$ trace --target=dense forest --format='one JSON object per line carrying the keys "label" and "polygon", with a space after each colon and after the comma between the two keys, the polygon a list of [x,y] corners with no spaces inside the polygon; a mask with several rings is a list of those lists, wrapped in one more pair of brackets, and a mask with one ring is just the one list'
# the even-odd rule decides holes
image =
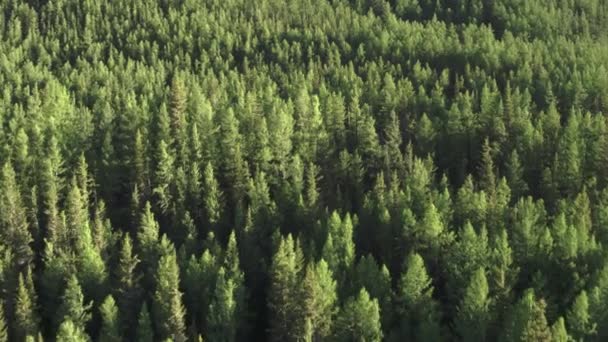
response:
{"label": "dense forest", "polygon": [[607,341],[608,337],[608,163],[608,0],[2,0],[0,4],[0,341],[277,341]]}

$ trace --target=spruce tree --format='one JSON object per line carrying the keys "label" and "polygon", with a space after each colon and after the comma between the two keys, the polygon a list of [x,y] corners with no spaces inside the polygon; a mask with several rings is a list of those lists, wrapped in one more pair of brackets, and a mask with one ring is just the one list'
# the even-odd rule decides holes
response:
{"label": "spruce tree", "polygon": [[236,340],[236,336],[239,320],[239,310],[243,303],[239,303],[239,296],[238,292],[241,290],[233,280],[227,277],[224,268],[220,267],[217,274],[217,278],[215,286],[215,290],[209,306],[209,312],[207,320],[208,324],[208,328],[207,339],[214,341],[220,341],[231,342]]}
{"label": "spruce tree", "polygon": [[62,299],[62,302],[55,317],[63,322],[68,321],[74,326],[76,330],[85,331],[87,324],[92,317],[91,312],[92,302],[86,303],[85,305],[84,296],[76,275],[72,275],[68,280]]}
{"label": "spruce tree", "polygon": [[406,261],[406,270],[401,277],[396,298],[397,300],[397,312],[401,319],[399,332],[401,339],[408,340],[431,340],[435,341],[439,340],[439,333],[437,308],[437,304],[432,297],[433,291],[432,281],[427,272],[422,257],[417,254],[411,254]]}
{"label": "spruce tree", "polygon": [[36,310],[36,294],[34,289],[30,271],[25,278],[22,272],[19,276],[17,292],[15,302],[15,312],[14,316],[15,322],[15,338],[19,340],[23,340],[28,336],[36,336],[38,332],[39,319]]}
{"label": "spruce tree", "polygon": [[383,335],[380,320],[380,311],[377,299],[371,299],[366,290],[362,288],[358,295],[347,300],[339,314],[336,322],[335,337],[337,341],[363,341],[378,342],[382,340]]}
{"label": "spruce tree", "polygon": [[583,290],[575,299],[570,310],[568,312],[566,318],[571,335],[576,340],[587,340],[592,338],[596,333],[596,324],[592,322],[589,311],[589,300],[586,291]]}
{"label": "spruce tree", "polygon": [[27,214],[16,178],[14,170],[10,163],[5,163],[1,170],[0,185],[3,190],[0,196],[0,224],[2,228],[2,236],[7,245],[11,248],[15,257],[14,261],[16,265],[23,266],[29,263],[33,256],[33,253],[30,245],[32,242],[32,237],[29,230],[29,224],[27,220]]}
{"label": "spruce tree", "polygon": [[149,310],[146,302],[144,302],[140,310],[138,317],[135,341],[140,342],[154,342],[154,334],[152,326],[152,322],[150,316]]}
{"label": "spruce tree", "polygon": [[101,342],[118,342],[122,341],[120,331],[119,312],[115,302],[112,296],[108,295],[101,305],[100,310],[102,322],[101,323],[101,329],[100,334],[98,340]]}
{"label": "spruce tree", "polygon": [[86,342],[90,341],[89,336],[85,333],[83,329],[76,324],[69,320],[65,320],[60,326],[56,337],[56,341],[77,342]]}
{"label": "spruce tree", "polygon": [[163,338],[170,338],[175,341],[185,341],[185,310],[182,301],[182,295],[179,288],[180,277],[176,254],[173,247],[167,254],[161,256],[156,272],[156,289],[154,293],[154,310],[155,324],[159,337]]}
{"label": "spruce tree", "polygon": [[292,328],[299,304],[295,302],[296,296],[296,290],[298,286],[298,275],[302,266],[302,261],[296,252],[293,238],[289,235],[285,238],[281,239],[277,251],[273,257],[269,273],[270,281],[268,308],[270,312],[270,341],[292,341],[296,339],[294,335],[297,330]]}
{"label": "spruce tree", "polygon": [[216,226],[220,220],[222,213],[222,193],[218,183],[214,175],[214,172],[211,163],[207,163],[204,171],[203,180],[203,198],[202,203],[204,208],[206,220],[210,227],[210,228]]}
{"label": "spruce tree", "polygon": [[474,273],[466,290],[463,298],[459,306],[455,321],[455,326],[457,334],[465,341],[485,341],[489,322],[491,318],[488,283],[484,271],[481,267]]}

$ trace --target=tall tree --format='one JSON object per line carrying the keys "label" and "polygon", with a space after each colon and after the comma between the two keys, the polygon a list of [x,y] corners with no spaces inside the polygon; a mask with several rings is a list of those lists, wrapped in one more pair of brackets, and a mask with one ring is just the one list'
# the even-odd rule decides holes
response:
{"label": "tall tree", "polygon": [[84,296],[76,275],[72,275],[67,281],[66,289],[62,298],[62,303],[58,310],[56,318],[64,322],[67,321],[74,325],[76,330],[85,331],[86,325],[92,317],[91,312],[92,302],[86,303],[85,305]]}
{"label": "tall tree", "polygon": [[28,336],[37,336],[39,329],[39,320],[36,308],[37,303],[37,299],[32,278],[31,271],[27,273],[25,279],[23,273],[19,274],[17,293],[15,303],[15,313],[14,317],[15,321],[15,338],[19,340],[23,340]]}
{"label": "tall tree", "polygon": [[[296,251],[296,247],[292,237],[289,235],[285,238],[281,239],[277,251],[274,256],[272,262],[269,272],[270,284],[268,306],[270,313],[270,341],[292,341],[296,340],[296,336],[294,336],[297,331],[293,326],[299,304],[295,301],[298,284],[298,275],[302,266],[301,256]],[[298,322],[300,325],[304,322]]]}
{"label": "tall tree", "polygon": [[31,245],[32,239],[27,218],[27,214],[16,178],[14,170],[10,163],[5,163],[2,168],[0,180],[0,185],[3,190],[0,196],[0,224],[2,228],[2,237],[7,244],[12,249],[15,256],[15,262],[18,267],[22,267],[30,262],[33,256]]}
{"label": "tall tree", "polygon": [[436,341],[440,340],[438,321],[437,304],[432,297],[433,291],[432,281],[427,272],[422,257],[417,254],[411,254],[406,261],[406,270],[401,277],[397,294],[397,311],[401,318],[400,331],[401,339],[407,340],[428,341]]}
{"label": "tall tree", "polygon": [[158,334],[161,339],[169,338],[175,341],[185,341],[185,310],[182,301],[182,295],[179,288],[180,277],[176,254],[173,247],[167,254],[161,256],[158,265],[156,272],[156,289],[154,293],[154,310],[155,324]]}
{"label": "tall tree", "polygon": [[119,311],[121,313],[120,317],[121,331],[127,331],[126,336],[132,336],[133,329],[136,325],[137,309],[140,303],[141,289],[139,282],[141,277],[136,269],[139,263],[138,256],[133,254],[131,239],[128,234],[125,234],[122,243],[118,258],[118,264],[115,270],[115,277],[114,294]]}
{"label": "tall tree", "polygon": [[466,290],[463,298],[458,308],[458,312],[455,321],[455,326],[457,334],[465,341],[485,341],[489,322],[491,318],[488,283],[485,275],[485,271],[481,268],[474,273]]}

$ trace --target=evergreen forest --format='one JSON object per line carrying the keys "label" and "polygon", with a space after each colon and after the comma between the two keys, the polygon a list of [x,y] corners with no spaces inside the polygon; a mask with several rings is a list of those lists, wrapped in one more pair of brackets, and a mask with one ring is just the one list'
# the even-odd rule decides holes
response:
{"label": "evergreen forest", "polygon": [[239,341],[304,342],[454,341],[543,342],[608,341],[608,0],[0,0],[0,342]]}

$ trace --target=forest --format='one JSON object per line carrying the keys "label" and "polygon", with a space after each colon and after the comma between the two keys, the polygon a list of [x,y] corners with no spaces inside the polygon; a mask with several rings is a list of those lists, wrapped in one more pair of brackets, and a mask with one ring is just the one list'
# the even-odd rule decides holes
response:
{"label": "forest", "polygon": [[0,341],[200,342],[267,341],[275,342],[476,341],[607,341],[608,337],[608,161],[608,0],[0,0]]}

